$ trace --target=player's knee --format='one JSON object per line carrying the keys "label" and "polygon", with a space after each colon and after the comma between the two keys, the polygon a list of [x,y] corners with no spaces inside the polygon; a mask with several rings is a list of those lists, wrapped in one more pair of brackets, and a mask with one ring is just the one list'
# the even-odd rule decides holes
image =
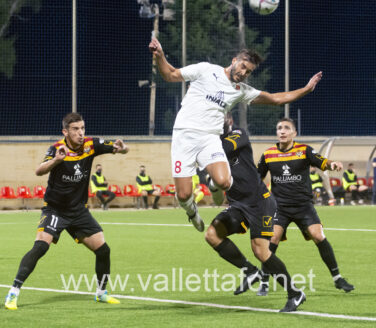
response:
{"label": "player's knee", "polygon": [[212,225],[210,225],[207,230],[205,234],[205,239],[209,245],[213,246],[211,247],[216,247],[221,241],[214,226]]}
{"label": "player's knee", "polygon": [[188,200],[191,197],[192,193],[191,191],[185,190],[178,190],[176,194],[179,201],[183,201],[183,202]]}
{"label": "player's knee", "polygon": [[228,190],[231,186],[231,176],[218,176],[214,181],[217,186],[223,190]]}
{"label": "player's knee", "polygon": [[102,258],[106,258],[110,257],[110,249],[106,242],[96,250],[93,252],[95,253],[97,257]]}
{"label": "player's knee", "polygon": [[35,241],[34,245],[31,251],[37,258],[39,258],[45,255],[49,248],[49,244],[46,241],[38,240],[36,241]]}
{"label": "player's knee", "polygon": [[267,261],[267,259],[271,256],[271,252],[268,247],[264,247],[260,245],[256,245],[258,246],[254,246],[252,249],[255,256],[259,261],[263,262]]}

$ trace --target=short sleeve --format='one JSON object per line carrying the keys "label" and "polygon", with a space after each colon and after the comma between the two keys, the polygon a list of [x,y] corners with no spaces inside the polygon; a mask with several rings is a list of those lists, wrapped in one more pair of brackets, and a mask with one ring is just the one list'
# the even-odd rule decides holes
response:
{"label": "short sleeve", "polygon": [[243,96],[242,102],[248,104],[252,103],[252,101],[260,95],[261,91],[252,87],[248,85],[244,85]]}
{"label": "short sleeve", "polygon": [[209,68],[210,64],[206,62],[201,62],[203,63],[194,64],[186,66],[180,69],[181,74],[184,80],[187,81],[193,81],[199,79],[202,73],[206,71]]}
{"label": "short sleeve", "polygon": [[258,171],[262,178],[265,178],[269,170],[265,160],[265,156],[263,153],[258,163]]}
{"label": "short sleeve", "polygon": [[107,153],[113,153],[113,141],[109,140],[106,140],[98,138],[93,138],[93,143],[95,155],[99,155]]}
{"label": "short sleeve", "polygon": [[56,153],[56,147],[54,146],[50,146],[47,151],[42,162],[46,162],[54,158]]}
{"label": "short sleeve", "polygon": [[308,146],[307,145],[306,152],[306,156],[309,160],[311,166],[314,166],[319,168],[324,171],[326,168],[327,159],[315,151],[312,147]]}

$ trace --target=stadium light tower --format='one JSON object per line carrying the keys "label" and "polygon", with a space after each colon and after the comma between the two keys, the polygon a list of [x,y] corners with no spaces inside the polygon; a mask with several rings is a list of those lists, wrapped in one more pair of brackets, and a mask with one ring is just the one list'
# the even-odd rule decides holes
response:
{"label": "stadium light tower", "polygon": [[[285,92],[289,91],[289,0],[285,0]],[[289,103],[284,105],[285,114],[284,116],[288,118],[290,117],[290,107]]]}

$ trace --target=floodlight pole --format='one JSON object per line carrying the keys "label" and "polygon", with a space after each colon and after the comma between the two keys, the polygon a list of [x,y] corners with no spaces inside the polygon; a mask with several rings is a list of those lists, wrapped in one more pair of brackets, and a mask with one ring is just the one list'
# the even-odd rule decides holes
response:
{"label": "floodlight pole", "polygon": [[[285,0],[285,91],[288,92],[289,90],[289,0]],[[284,116],[288,118],[290,117],[290,105],[285,103],[284,108],[284,112],[285,112]]]}
{"label": "floodlight pole", "polygon": [[[150,100],[149,123],[149,136],[153,136],[155,131],[155,114],[156,92],[156,82],[155,82],[157,71],[156,58],[154,54],[153,53],[152,68],[151,84],[150,86],[151,90],[150,95]],[[156,38],[158,37],[159,29],[159,7],[156,3],[154,6],[154,15],[155,13],[154,20],[152,36]]]}
{"label": "floodlight pole", "polygon": [[[183,0],[182,5],[182,67],[186,66],[186,0]],[[186,84],[184,80],[182,83],[182,99],[184,98],[186,91]]]}
{"label": "floodlight pole", "polygon": [[76,113],[77,111],[77,60],[76,29],[77,29],[76,20],[77,13],[76,8],[77,5],[76,0],[72,0],[72,112]]}

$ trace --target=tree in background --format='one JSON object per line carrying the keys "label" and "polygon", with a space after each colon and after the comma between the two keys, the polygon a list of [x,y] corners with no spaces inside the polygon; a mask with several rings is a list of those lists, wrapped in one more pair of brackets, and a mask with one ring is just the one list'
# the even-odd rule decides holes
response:
{"label": "tree in background", "polygon": [[16,54],[14,44],[17,36],[8,36],[7,31],[13,17],[17,15],[23,7],[28,6],[32,7],[35,12],[40,9],[41,0],[1,0],[0,3],[0,73],[5,75],[8,78],[12,78],[15,64],[16,62]]}
{"label": "tree in background", "polygon": [[[246,1],[242,0],[196,0],[187,2],[187,36],[187,65],[203,61],[214,63],[225,67],[229,65],[234,55],[242,48],[252,48],[262,55],[265,60],[268,55],[268,50],[272,41],[270,37],[260,37],[259,32],[248,27],[244,22],[243,6]],[[249,106],[239,104],[234,110],[234,115],[240,126],[253,134],[274,134],[275,122],[282,114],[282,110],[267,109],[262,106],[253,106],[251,111]],[[181,41],[182,27],[181,16],[182,0],[176,0],[176,21],[162,24],[159,38],[165,51],[166,56],[172,65],[181,68]],[[271,77],[268,68],[260,67],[250,78],[250,84],[259,89],[266,89],[267,83]],[[165,84],[158,76],[157,85],[169,96],[181,95],[181,84]],[[171,131],[176,110],[169,109],[165,111],[164,118],[166,119],[165,128]]]}

